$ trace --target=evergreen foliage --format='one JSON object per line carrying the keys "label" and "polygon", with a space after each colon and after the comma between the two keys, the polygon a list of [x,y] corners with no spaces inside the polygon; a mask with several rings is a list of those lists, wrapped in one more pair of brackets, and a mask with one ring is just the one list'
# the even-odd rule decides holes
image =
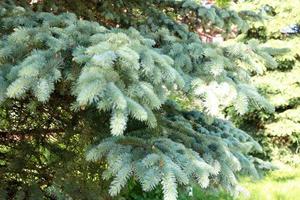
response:
{"label": "evergreen foliage", "polygon": [[240,10],[246,7],[261,12],[265,19],[265,23],[252,23],[250,30],[246,33],[246,38],[255,38],[262,41],[266,41],[266,45],[273,47],[284,47],[290,49],[287,54],[276,55],[276,59],[279,65],[276,69],[268,69],[265,74],[253,77],[253,82],[268,98],[274,107],[276,112],[271,114],[254,110],[248,114],[243,118],[237,117],[236,120],[243,129],[250,130],[255,130],[252,132],[258,132],[257,136],[264,145],[268,157],[275,159],[279,158],[283,161],[295,164],[299,163],[299,157],[292,155],[299,155],[299,140],[300,136],[299,117],[299,98],[300,90],[299,85],[300,65],[299,58],[300,52],[298,47],[300,43],[299,35],[281,34],[281,30],[291,25],[300,23],[300,16],[299,12],[300,6],[300,2],[296,1],[287,1],[284,3],[277,1],[264,0],[262,1],[249,1],[237,4]]}
{"label": "evergreen foliage", "polygon": [[[272,58],[270,49],[261,46],[253,40],[247,43],[204,44],[193,31],[199,26],[225,29],[224,34],[235,24],[242,30],[248,26],[242,19],[246,12],[239,13],[215,7],[207,8],[192,0],[182,1],[156,0],[144,2],[130,1],[88,1],[75,1],[73,6],[66,1],[45,1],[31,5],[26,1],[2,3],[0,11],[0,58],[1,140],[1,188],[11,197],[17,198],[92,199],[106,198],[106,190],[112,196],[120,195],[126,184],[132,180],[140,183],[143,191],[150,191],[161,184],[165,200],[175,200],[178,196],[177,189],[183,185],[189,185],[196,181],[202,188],[223,188],[235,195],[240,191],[236,174],[240,172],[258,176],[255,165],[261,166],[262,162],[248,153],[261,150],[260,145],[244,132],[236,128],[229,122],[218,117],[225,107],[234,106],[238,113],[244,114],[251,105],[271,112],[273,108],[250,84],[250,73],[262,73],[263,69],[276,67],[276,63]],[[194,105],[188,110],[182,109],[177,102],[172,99],[172,94],[186,98]],[[101,23],[89,21],[93,18]],[[31,188],[35,188],[37,194],[33,193]],[[96,185],[102,189],[97,191]]]}

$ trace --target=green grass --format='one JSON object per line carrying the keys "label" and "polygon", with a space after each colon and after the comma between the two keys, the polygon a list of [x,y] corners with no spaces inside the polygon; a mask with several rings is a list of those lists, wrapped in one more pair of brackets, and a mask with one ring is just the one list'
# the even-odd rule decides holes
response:
{"label": "green grass", "polygon": [[[250,196],[246,197],[240,196],[237,200],[296,200],[300,199],[300,167],[295,168],[289,167],[284,167],[284,168],[267,173],[263,179],[256,181],[254,181],[249,178],[245,178],[241,180],[241,185],[245,187],[250,192]],[[234,198],[229,195],[225,193],[221,193],[217,195],[210,194],[206,194],[200,191],[199,189],[195,188],[193,197],[183,197],[179,200],[203,200],[201,199],[210,200],[234,200]]]}
{"label": "green grass", "polygon": [[[300,199],[300,167],[296,168],[285,167],[284,169],[274,171],[270,173],[263,179],[259,181],[255,182],[249,180],[244,180],[242,184],[250,191],[250,197],[247,199],[256,200],[295,200]],[[239,199],[245,199],[244,197]]]}

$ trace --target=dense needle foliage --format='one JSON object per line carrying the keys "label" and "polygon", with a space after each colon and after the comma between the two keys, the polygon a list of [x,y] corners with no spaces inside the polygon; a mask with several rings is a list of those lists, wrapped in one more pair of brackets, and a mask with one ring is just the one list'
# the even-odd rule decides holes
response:
{"label": "dense needle foliage", "polygon": [[252,24],[244,39],[255,38],[265,42],[269,46],[285,48],[290,50],[286,53],[275,57],[279,65],[276,69],[269,69],[263,74],[253,77],[254,84],[267,96],[271,103],[275,108],[275,113],[270,113],[260,112],[254,110],[243,117],[236,116],[235,121],[243,128],[254,133],[258,137],[265,148],[266,156],[272,159],[280,159],[291,164],[299,164],[300,136],[299,116],[300,108],[300,89],[299,85],[300,65],[300,52],[299,48],[300,42],[299,32],[295,31],[293,34],[291,27],[296,26],[300,24],[300,16],[299,12],[300,6],[300,2],[290,0],[283,3],[279,1],[266,0],[260,1],[253,0],[237,4],[239,9],[247,8],[261,12],[265,19],[264,23],[258,22]]}
{"label": "dense needle foliage", "polygon": [[[237,174],[242,173],[257,176],[256,166],[262,167],[263,162],[248,153],[262,149],[249,135],[233,126],[230,122],[220,118],[222,110],[232,105],[238,114],[244,114],[252,106],[272,112],[273,108],[250,84],[250,73],[262,73],[267,68],[276,68],[277,64],[273,59],[274,49],[261,47],[257,41],[251,40],[247,44],[239,43],[209,44],[203,43],[195,32],[198,28],[222,29],[225,38],[234,26],[239,32],[247,29],[246,17],[256,17],[252,12],[237,12],[212,6],[206,7],[195,1],[190,0],[112,1],[63,1],[49,0],[28,2],[15,0],[2,3],[0,9],[0,98],[1,102],[0,115],[1,149],[0,177],[2,198],[29,199],[108,199],[112,196],[117,196],[129,183],[140,184],[143,191],[150,191],[157,187],[162,187],[164,200],[176,200],[179,187],[197,182],[203,189],[224,189],[235,195],[242,190],[238,185]],[[182,100],[192,103],[188,109],[182,109],[178,103]]]}

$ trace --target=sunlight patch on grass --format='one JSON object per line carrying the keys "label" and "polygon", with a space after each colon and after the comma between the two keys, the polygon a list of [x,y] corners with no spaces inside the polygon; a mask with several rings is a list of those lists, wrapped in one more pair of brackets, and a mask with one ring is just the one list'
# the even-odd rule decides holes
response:
{"label": "sunlight patch on grass", "polygon": [[241,185],[247,189],[250,193],[250,196],[246,197],[242,195],[236,199],[226,193],[222,192],[218,194],[212,194],[202,190],[198,187],[194,187],[193,197],[182,197],[178,199],[183,200],[243,200],[300,200],[300,166],[296,168],[285,166],[277,170],[272,171],[266,174],[263,179],[255,181],[249,178],[241,178]]}
{"label": "sunlight patch on grass", "polygon": [[296,168],[286,167],[285,168],[278,170],[273,171],[267,174],[264,179],[255,182],[248,179],[244,179],[241,184],[248,189],[250,193],[250,197],[247,198],[243,197],[238,198],[241,200],[247,199],[256,200],[295,200],[300,199],[300,167]]}

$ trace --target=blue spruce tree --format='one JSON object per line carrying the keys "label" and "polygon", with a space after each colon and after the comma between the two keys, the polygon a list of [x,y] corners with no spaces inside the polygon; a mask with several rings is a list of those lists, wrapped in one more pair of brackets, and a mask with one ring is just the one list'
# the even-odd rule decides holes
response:
{"label": "blue spruce tree", "polygon": [[[260,161],[248,153],[262,149],[248,134],[236,128],[228,121],[219,117],[224,107],[233,106],[239,114],[245,114],[251,105],[272,112],[272,106],[250,85],[250,73],[260,73],[266,67],[276,67],[271,49],[262,47],[254,40],[246,44],[238,43],[210,44],[202,42],[196,32],[197,28],[222,30],[224,37],[235,27],[241,32],[248,29],[244,18],[256,16],[248,11],[237,12],[214,6],[206,7],[192,0],[152,0],[146,1],[124,0],[110,1],[92,0],[88,1],[48,0],[37,1],[15,0],[0,3],[0,113],[1,153],[0,172],[1,194],[4,199],[105,199],[119,195],[128,183],[139,183],[144,191],[150,191],[157,187],[162,187],[164,200],[177,200],[179,187],[196,183],[206,189],[222,188],[234,194],[240,191],[236,174],[241,173],[257,176],[256,166]],[[179,107],[184,100],[189,106]],[[220,5],[227,5],[225,1],[220,1]]]}

